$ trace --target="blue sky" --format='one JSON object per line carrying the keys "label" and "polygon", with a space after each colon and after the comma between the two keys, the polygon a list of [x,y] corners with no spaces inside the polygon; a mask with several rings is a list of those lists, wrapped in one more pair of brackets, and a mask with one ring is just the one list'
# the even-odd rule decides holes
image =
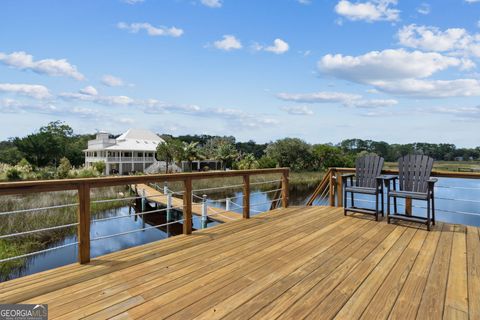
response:
{"label": "blue sky", "polygon": [[53,120],[66,120],[79,134],[103,130],[119,133],[131,127],[147,128],[159,133],[233,135],[239,139],[266,142],[288,136],[301,138],[312,143],[336,142],[353,137],[399,143],[419,141],[453,143],[459,146],[479,146],[480,133],[480,0],[405,1],[399,0],[164,0],[41,1],[3,0],[0,4],[0,139],[24,135]]}

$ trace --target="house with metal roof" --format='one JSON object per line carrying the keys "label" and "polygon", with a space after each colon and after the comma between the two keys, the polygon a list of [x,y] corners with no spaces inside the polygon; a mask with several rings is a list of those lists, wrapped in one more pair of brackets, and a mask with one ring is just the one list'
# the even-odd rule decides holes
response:
{"label": "house with metal roof", "polygon": [[155,158],[156,151],[158,144],[166,142],[156,134],[148,130],[142,129],[130,129],[115,139],[108,132],[99,132],[94,140],[88,141],[88,148],[84,150],[85,156],[85,164],[87,167],[93,165],[93,163],[101,161],[106,164],[105,174],[128,174],[134,172],[144,172],[148,167],[157,162]]}

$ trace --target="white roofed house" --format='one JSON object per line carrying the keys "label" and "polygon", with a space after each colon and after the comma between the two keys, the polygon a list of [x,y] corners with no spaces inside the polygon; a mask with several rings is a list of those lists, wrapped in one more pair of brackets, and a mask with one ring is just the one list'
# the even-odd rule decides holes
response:
{"label": "white roofed house", "polygon": [[84,150],[85,156],[85,165],[90,166],[96,162],[103,161],[106,165],[105,174],[127,174],[133,172],[144,172],[148,167],[157,162],[155,156],[158,144],[164,143],[164,140],[154,133],[150,131],[142,129],[130,129],[115,139],[111,138],[109,133],[103,132],[97,132],[96,139],[88,141],[88,148]]}

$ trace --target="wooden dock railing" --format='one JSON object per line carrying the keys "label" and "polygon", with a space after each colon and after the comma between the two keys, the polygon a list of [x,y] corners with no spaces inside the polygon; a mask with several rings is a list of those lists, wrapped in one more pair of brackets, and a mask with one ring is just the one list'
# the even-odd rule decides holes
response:
{"label": "wooden dock railing", "polygon": [[[77,219],[78,235],[78,261],[83,264],[90,261],[90,219],[91,195],[92,189],[112,186],[166,182],[183,182],[183,233],[187,235],[192,234],[192,182],[196,180],[232,177],[241,177],[243,181],[243,219],[250,219],[250,177],[255,175],[274,174],[281,174],[281,186],[282,206],[287,209],[289,196],[288,191],[289,168],[275,168],[273,169],[243,170],[221,171],[194,173],[163,174],[139,176],[123,176],[75,179],[9,182],[0,183],[0,196],[9,195],[19,195],[33,193],[73,190],[78,190],[78,214]],[[0,214],[7,214],[10,212],[0,212]],[[5,236],[15,236],[15,234]],[[35,232],[35,230],[27,232]]]}
{"label": "wooden dock railing", "polygon": [[[355,168],[338,168],[334,167],[328,169],[325,175],[306,204],[311,207],[315,201],[332,206],[343,207],[343,189],[342,174],[355,173]],[[445,178],[474,179],[480,179],[480,173],[472,172],[461,172],[439,171],[433,170],[430,177]],[[405,214],[411,214],[413,205],[411,199],[406,199],[405,206]],[[439,197],[439,199],[455,201],[460,201],[475,202],[480,204],[480,200],[452,199]],[[382,170],[382,174],[391,175],[398,175],[398,170],[386,169],[388,170]],[[454,189],[455,187],[450,187],[439,185],[438,188],[450,188]],[[457,187],[457,188],[464,190],[470,189],[467,187]],[[480,213],[475,215],[480,217]],[[473,188],[474,191],[479,189]]]}

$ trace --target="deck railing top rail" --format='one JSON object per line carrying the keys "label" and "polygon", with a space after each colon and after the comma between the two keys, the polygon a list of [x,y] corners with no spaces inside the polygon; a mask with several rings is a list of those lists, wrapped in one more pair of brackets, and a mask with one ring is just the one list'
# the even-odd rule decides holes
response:
{"label": "deck railing top rail", "polygon": [[288,174],[290,168],[273,168],[271,169],[241,170],[221,171],[186,173],[159,174],[151,175],[125,176],[66,179],[44,180],[9,182],[4,182],[0,183],[0,195],[4,195],[22,193],[22,194],[29,193],[53,191],[76,190],[82,185],[86,184],[92,187],[104,187],[122,185],[128,185],[140,183],[152,183],[161,181],[170,182],[175,181],[198,180],[216,178],[235,177],[239,177],[266,174]]}

